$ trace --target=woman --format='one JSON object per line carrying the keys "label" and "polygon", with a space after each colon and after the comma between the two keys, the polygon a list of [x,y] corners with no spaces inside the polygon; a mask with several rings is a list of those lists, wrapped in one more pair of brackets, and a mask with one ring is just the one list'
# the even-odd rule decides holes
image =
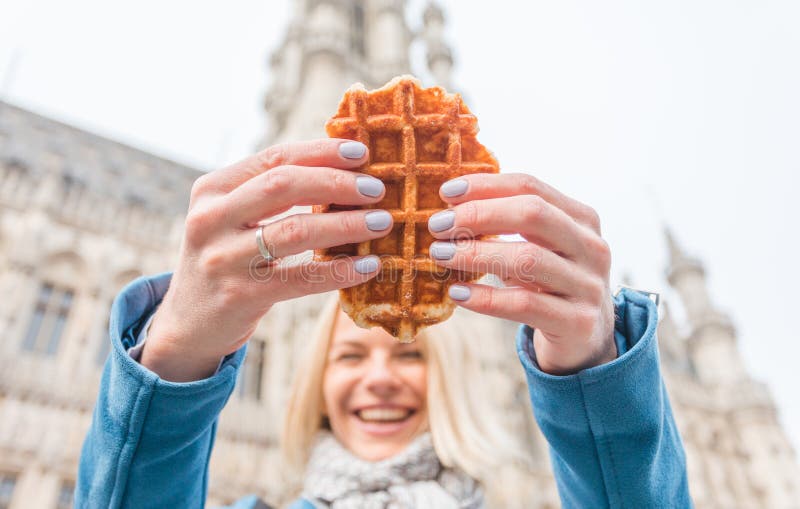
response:
{"label": "woman", "polygon": [[[529,463],[518,444],[497,425],[486,419],[493,411],[478,379],[480,356],[474,349],[474,341],[466,341],[446,322],[424,330],[411,345],[401,343],[380,328],[362,329],[339,309],[338,297],[332,297],[323,309],[314,338],[307,344],[293,383],[281,442],[285,465],[291,469],[289,477],[303,476],[304,482],[303,496],[324,507],[335,499],[334,507],[385,507],[394,498],[410,507],[483,507],[483,483],[491,492],[493,472],[502,471],[507,463]],[[401,488],[399,481],[411,485],[410,489]]]}
{"label": "woman", "polygon": [[[231,392],[249,340],[260,318],[277,302],[363,283],[381,272],[379,257],[344,257],[328,262],[282,263],[282,258],[309,250],[378,238],[391,231],[391,217],[384,211],[346,211],[321,215],[300,214],[259,225],[294,206],[318,203],[377,204],[386,192],[379,180],[350,171],[365,162],[368,148],[357,142],[329,139],[275,146],[230,167],[201,176],[193,186],[176,272],[137,280],[125,287],[112,306],[110,332],[114,349],[106,365],[92,424],[83,448],[76,491],[76,507],[202,507],[206,493],[208,464],[219,414]],[[449,296],[468,310],[521,322],[516,348],[526,374],[536,418],[549,444],[560,495],[566,507],[690,507],[683,452],[659,372],[655,341],[656,313],[651,300],[627,289],[613,298],[609,288],[610,254],[594,210],[523,174],[475,175],[456,178],[443,184],[439,194],[452,208],[432,216],[428,228],[438,240],[431,247],[431,256],[443,266],[489,270],[509,285],[502,289],[476,284],[453,285]],[[424,503],[445,507],[480,507],[480,445],[465,454],[457,454],[470,439],[445,424],[459,418],[452,409],[425,401],[435,380],[426,369],[447,364],[414,362],[414,347],[434,351],[436,339],[400,347],[378,329],[363,331],[329,312],[334,331],[315,364],[298,376],[284,443],[292,460],[309,461],[304,497],[296,502],[296,507],[407,507]],[[349,467],[391,474],[388,486],[358,485],[342,494],[336,491],[350,476]],[[521,234],[522,242],[448,242],[453,231],[481,234]],[[421,473],[415,466],[438,462],[453,474],[442,477]],[[251,496],[233,507],[259,507]],[[400,424],[367,423],[377,419],[404,419]],[[340,351],[349,336],[354,352]],[[325,415],[333,436],[325,436]],[[493,456],[483,451],[488,466]]]}

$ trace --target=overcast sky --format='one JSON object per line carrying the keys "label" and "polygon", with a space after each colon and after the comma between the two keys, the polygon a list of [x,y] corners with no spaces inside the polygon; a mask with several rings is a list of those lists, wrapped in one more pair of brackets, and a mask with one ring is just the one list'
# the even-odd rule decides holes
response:
{"label": "overcast sky", "polygon": [[[800,243],[798,239],[800,160],[800,2],[769,0],[674,0],[667,2],[566,0],[469,2],[443,1],[448,13],[448,37],[454,48],[457,65],[454,81],[481,122],[480,140],[497,154],[504,171],[528,171],[598,210],[615,258],[612,285],[627,271],[637,286],[671,295],[664,277],[666,254],[661,225],[668,223],[685,249],[705,262],[712,298],[737,324],[743,361],[754,376],[770,385],[795,446],[800,445],[800,400],[797,396],[800,338],[790,319],[798,310]],[[261,105],[269,79],[266,58],[284,34],[289,1],[232,0],[227,2],[164,1],[6,0],[0,3],[0,94],[6,100],[97,133],[203,169],[212,170],[249,154],[265,128]],[[417,26],[422,0],[411,0],[411,22]]]}

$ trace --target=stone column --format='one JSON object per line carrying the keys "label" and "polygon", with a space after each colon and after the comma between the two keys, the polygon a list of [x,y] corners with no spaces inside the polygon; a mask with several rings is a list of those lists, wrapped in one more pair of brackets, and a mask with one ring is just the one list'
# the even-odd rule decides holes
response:
{"label": "stone column", "polygon": [[440,7],[435,2],[430,2],[425,10],[423,15],[424,23],[423,35],[427,49],[427,61],[428,67],[437,85],[441,86],[452,92],[451,75],[453,64],[452,53],[449,47],[444,40],[444,15]]}
{"label": "stone column", "polygon": [[405,21],[405,0],[366,0],[366,30],[365,34],[367,57],[369,72],[374,83],[379,86],[385,83],[395,76],[409,72],[409,47],[411,40],[411,33]]}
{"label": "stone column", "polygon": [[33,265],[17,260],[11,260],[8,273],[4,276],[5,295],[15,295],[14,299],[4,299],[0,305],[0,318],[5,326],[2,328],[4,339],[0,345],[0,352],[6,357],[12,357],[18,354],[25,334],[30,323],[39,289],[39,280],[35,275],[36,270]]}
{"label": "stone column", "polygon": [[23,471],[17,481],[10,509],[46,508],[55,506],[57,500],[60,483],[60,479],[51,472],[47,472],[38,464],[33,464]]}

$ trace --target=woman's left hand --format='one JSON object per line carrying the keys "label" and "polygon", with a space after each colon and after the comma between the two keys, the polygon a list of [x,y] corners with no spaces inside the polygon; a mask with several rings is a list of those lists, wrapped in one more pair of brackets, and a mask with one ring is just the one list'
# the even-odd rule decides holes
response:
{"label": "woman's left hand", "polygon": [[[441,199],[454,206],[431,217],[428,225],[431,232],[438,240],[431,245],[430,255],[439,265],[459,270],[494,274],[504,281],[506,288],[496,288],[479,284],[458,284],[451,287],[450,296],[463,307],[481,313],[524,323],[535,329],[533,340],[538,365],[546,373],[564,375],[609,362],[618,356],[614,336],[614,308],[609,283],[611,256],[608,245],[601,236],[599,216],[594,209],[567,196],[532,176],[524,174],[476,174],[460,177],[445,183],[440,190]],[[471,237],[480,235],[519,234],[525,241],[475,240]]]}

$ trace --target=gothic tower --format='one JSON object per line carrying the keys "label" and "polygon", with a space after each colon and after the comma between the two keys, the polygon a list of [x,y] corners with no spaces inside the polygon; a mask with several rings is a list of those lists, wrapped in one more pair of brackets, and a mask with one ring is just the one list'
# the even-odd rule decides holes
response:
{"label": "gothic tower", "polygon": [[[736,331],[730,318],[713,305],[708,292],[703,264],[684,253],[668,230],[666,236],[670,259],[666,275],[679,298],[677,302],[663,302],[659,327],[659,346],[666,383],[686,448],[692,495],[698,507],[719,508],[792,507],[792,500],[799,500],[798,471],[793,451],[777,419],[777,412],[765,386],[748,376],[738,348]],[[358,80],[370,88],[379,87],[395,75],[411,72],[429,82],[454,90],[451,78],[454,57],[444,38],[445,14],[435,2],[428,2],[417,26],[408,26],[405,0],[296,0],[286,37],[271,60],[272,82],[264,103],[270,126],[262,144],[324,136],[324,122],[335,111],[344,89]],[[478,334],[485,345],[484,376],[496,397],[498,411],[526,448],[534,462],[530,469],[509,471],[505,500],[526,500],[525,507],[557,507],[547,459],[547,446],[528,410],[527,388],[511,345],[514,325],[457,310],[452,322],[466,335]],[[307,331],[303,329],[319,308],[322,297],[313,296],[283,304],[264,319],[259,337],[267,338],[263,386],[268,406],[282,406],[297,348]],[[416,68],[409,55],[413,41],[424,44],[424,68]],[[674,311],[684,309],[685,323],[677,321]]]}
{"label": "gothic tower", "polygon": [[427,50],[427,68],[418,70],[418,74],[429,73],[438,85],[449,86],[452,63],[451,52],[443,37],[445,19],[442,10],[432,1],[424,11],[422,26],[415,29],[406,23],[406,0],[296,0],[293,4],[293,14],[284,40],[273,54],[270,64],[272,82],[264,102],[269,125],[263,146],[291,139],[305,139],[324,136],[324,122],[334,113],[344,91],[352,84],[359,81],[369,88],[379,87],[395,76],[411,72],[410,47],[414,40],[421,39]]}
{"label": "gothic tower", "polygon": [[688,340],[689,353],[693,369],[702,383],[711,385],[735,382],[744,379],[746,375],[737,346],[735,329],[729,317],[712,306],[707,288],[704,267],[697,259],[687,256],[678,245],[670,231],[666,228],[665,232],[670,258],[667,274],[668,281],[678,292],[686,310],[688,322],[692,332]]}
{"label": "gothic tower", "polygon": [[729,316],[716,308],[709,295],[702,263],[684,252],[669,229],[664,229],[670,260],[666,273],[668,281],[677,292],[686,315],[686,330],[682,335],[666,308],[659,326],[659,340],[665,377],[686,449],[693,497],[699,507],[797,507],[800,500],[800,473],[792,447],[779,422],[776,407],[767,387],[747,374],[738,346],[736,330]]}
{"label": "gothic tower", "polygon": [[[293,13],[286,36],[270,60],[272,82],[264,100],[269,126],[263,142],[264,146],[285,141],[325,137],[324,122],[334,113],[345,90],[354,82],[362,82],[368,89],[380,87],[395,76],[414,72],[419,78],[429,78],[427,85],[442,85],[449,89],[452,64],[451,50],[444,40],[445,15],[436,2],[429,2],[422,13],[422,20],[415,28],[406,23],[407,7],[405,0],[317,0],[293,2]],[[546,444],[533,419],[527,394],[527,386],[514,349],[515,324],[486,318],[463,310],[456,310],[452,323],[464,336],[479,337],[485,352],[482,362],[485,378],[491,387],[499,414],[531,458],[531,465],[510,468],[502,474],[509,484],[486,492],[497,507],[532,507],[522,501],[535,499],[537,508],[557,507],[557,494],[549,472]],[[267,337],[264,375],[267,380],[263,385],[268,405],[279,408],[284,405],[293,365],[308,332],[303,326],[311,322],[326,296],[313,295],[276,305],[260,324],[256,337]],[[422,69],[412,69],[410,45],[418,40],[425,46],[425,61]]]}
{"label": "gothic tower", "polygon": [[444,38],[444,26],[445,18],[442,10],[436,3],[429,3],[423,14],[424,28],[422,32],[427,52],[427,65],[433,77],[435,83],[452,92],[451,73],[453,64],[452,53]]}

